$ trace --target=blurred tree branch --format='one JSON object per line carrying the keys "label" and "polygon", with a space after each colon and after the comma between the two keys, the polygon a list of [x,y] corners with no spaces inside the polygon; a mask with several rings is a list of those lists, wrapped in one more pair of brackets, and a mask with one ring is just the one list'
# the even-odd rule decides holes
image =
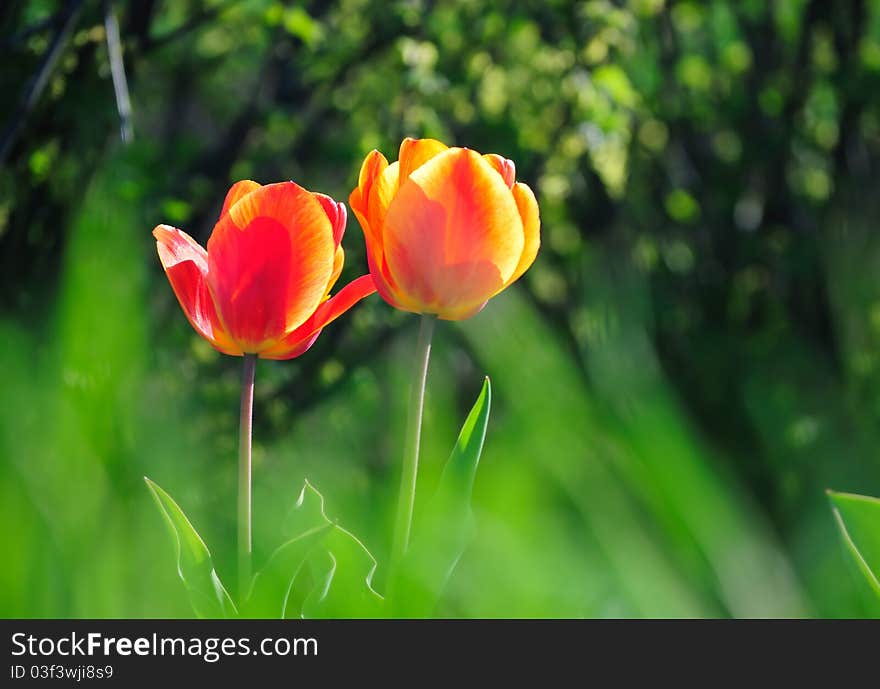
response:
{"label": "blurred tree branch", "polygon": [[115,97],[120,121],[120,136],[123,143],[129,143],[133,138],[132,110],[127,82],[118,22],[114,13],[111,0],[103,0],[105,31]]}
{"label": "blurred tree branch", "polygon": [[82,0],[67,0],[63,11],[59,13],[56,23],[57,28],[50,44],[46,50],[36,71],[23,90],[17,109],[12,114],[0,138],[0,166],[5,161],[25,124],[28,116],[35,106],[51,76],[59,57],[68,43],[82,7]]}

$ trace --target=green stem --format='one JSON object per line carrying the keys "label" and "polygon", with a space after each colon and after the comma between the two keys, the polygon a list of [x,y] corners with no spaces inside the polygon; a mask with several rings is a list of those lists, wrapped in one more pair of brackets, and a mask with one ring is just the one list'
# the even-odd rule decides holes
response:
{"label": "green stem", "polygon": [[415,498],[424,397],[431,347],[431,343],[436,317],[430,314],[422,314],[417,349],[417,358],[409,405],[405,448],[397,513],[392,544],[391,559],[391,569],[392,577],[408,547]]}
{"label": "green stem", "polygon": [[239,456],[238,471],[238,578],[240,603],[243,603],[248,593],[251,577],[252,527],[252,425],[255,369],[257,354],[244,354],[243,365],[240,416]]}

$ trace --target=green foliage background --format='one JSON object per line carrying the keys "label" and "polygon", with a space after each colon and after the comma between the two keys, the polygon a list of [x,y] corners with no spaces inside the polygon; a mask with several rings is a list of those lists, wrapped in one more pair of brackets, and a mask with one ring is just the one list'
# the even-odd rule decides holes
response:
{"label": "green foliage background", "polygon": [[[460,562],[437,614],[443,616],[868,616],[880,611],[841,545],[824,489],[880,495],[880,251],[877,177],[880,160],[880,2],[873,0],[491,2],[478,0],[148,1],[110,3],[119,21],[132,104],[134,140],[121,144],[101,2],[31,0],[0,6],[0,144],[6,146],[0,169],[0,614],[9,617],[177,617],[191,614],[163,527],[141,477],[149,475],[175,496],[210,545],[222,575],[233,578],[238,360],[216,354],[190,330],[162,273],[149,230],[167,221],[206,241],[229,183],[245,177],[264,182],[290,178],[346,201],[364,155],[375,146],[393,160],[402,136],[429,136],[515,159],[519,178],[536,189],[542,212],[543,248],[531,272],[471,321],[440,326],[429,378],[419,505],[430,493],[485,373],[493,377],[493,414],[473,498],[477,537]],[[292,362],[260,362],[257,371],[255,470],[256,546],[262,556],[306,477],[324,493],[328,513],[356,532],[381,563],[388,560],[416,317],[394,311],[376,295],[326,330],[310,353]],[[366,272],[361,231],[349,219],[344,280]],[[21,106],[54,44],[60,51],[32,108]]]}

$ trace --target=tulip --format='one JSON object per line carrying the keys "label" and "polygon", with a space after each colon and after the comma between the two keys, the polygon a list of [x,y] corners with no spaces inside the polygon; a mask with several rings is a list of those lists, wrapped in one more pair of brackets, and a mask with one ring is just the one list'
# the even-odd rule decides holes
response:
{"label": "tulip", "polygon": [[443,320],[463,320],[478,313],[488,300],[517,280],[534,262],[540,243],[540,222],[537,201],[529,186],[515,181],[515,163],[495,154],[482,155],[466,148],[449,148],[437,140],[406,138],[401,145],[398,162],[392,164],[377,150],[370,152],[362,166],[357,187],[348,199],[365,234],[370,272],[382,298],[396,308],[416,313],[433,314]]}
{"label": "tulip", "polygon": [[240,413],[238,491],[238,561],[240,600],[246,598],[251,578],[252,528],[252,429],[254,374],[257,357],[269,359],[292,359],[309,349],[324,327],[376,289],[369,274],[356,279],[330,298],[329,293],[342,271],[344,256],[341,241],[346,223],[346,206],[322,194],[312,193],[292,182],[265,185],[247,180],[232,185],[205,250],[185,232],[163,224],[153,229],[161,262],[181,306],[193,328],[216,349],[228,355],[244,356]]}
{"label": "tulip", "polygon": [[161,224],[153,231],[162,265],[182,308],[193,328],[218,351],[231,355],[255,354],[264,359],[289,359],[301,355],[314,343],[322,328],[376,289],[367,275],[353,281],[329,299],[329,294],[343,268],[344,254],[341,244],[346,222],[346,207],[322,194],[310,192],[290,181],[262,186],[252,181],[238,181],[228,192],[219,218],[205,249],[182,230]]}
{"label": "tulip", "polygon": [[401,481],[391,554],[390,578],[392,582],[408,547],[416,490],[422,415],[434,320],[464,320],[478,313],[488,301],[519,278],[533,264],[541,241],[538,203],[529,186],[515,181],[515,163],[496,154],[483,155],[466,148],[450,148],[437,140],[407,138],[401,144],[398,161],[391,165],[379,151],[371,151],[362,165],[357,186],[348,199],[364,232],[370,272],[380,296],[391,305],[402,310],[422,314],[407,426]]}

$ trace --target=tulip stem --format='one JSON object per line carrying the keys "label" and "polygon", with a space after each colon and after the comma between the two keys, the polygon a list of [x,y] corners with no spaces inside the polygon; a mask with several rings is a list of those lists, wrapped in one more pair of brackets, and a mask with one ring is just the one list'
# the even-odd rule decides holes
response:
{"label": "tulip stem", "polygon": [[431,347],[431,343],[436,317],[431,314],[422,314],[417,347],[417,356],[408,412],[405,448],[397,513],[392,544],[390,573],[392,578],[408,547],[415,499],[424,398]]}
{"label": "tulip stem", "polygon": [[244,354],[240,411],[239,461],[238,468],[238,578],[240,603],[244,603],[249,590],[251,575],[252,531],[252,425],[255,369],[257,354]]}

